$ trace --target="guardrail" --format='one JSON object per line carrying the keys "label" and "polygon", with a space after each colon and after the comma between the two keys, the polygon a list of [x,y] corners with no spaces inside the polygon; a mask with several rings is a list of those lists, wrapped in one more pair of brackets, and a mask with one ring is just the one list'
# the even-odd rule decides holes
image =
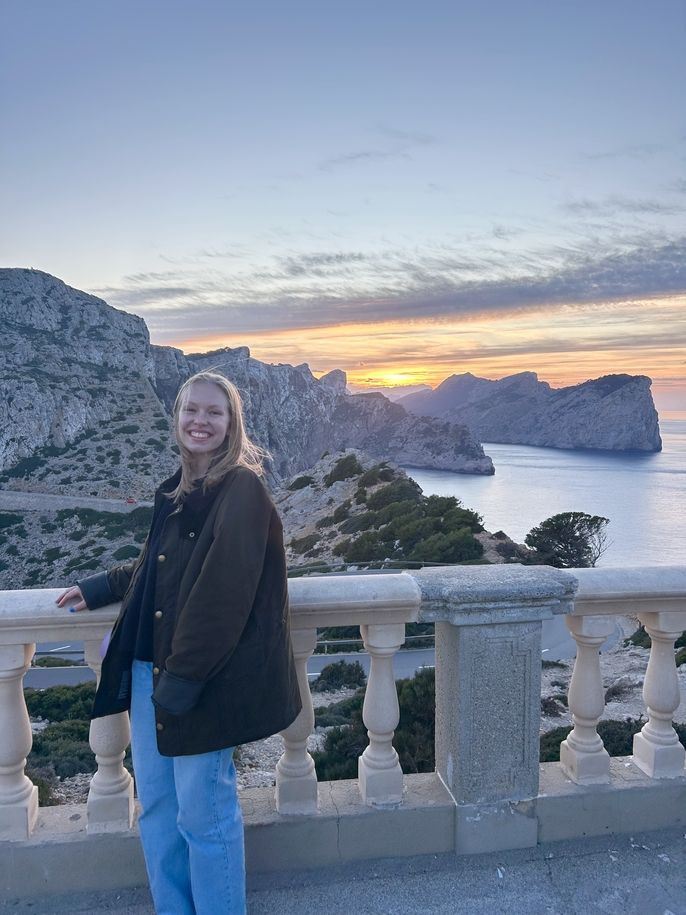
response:
{"label": "guardrail", "polygon": [[[292,637],[304,709],[283,735],[284,752],[276,768],[276,807],[280,814],[314,815],[319,808],[321,790],[306,743],[315,726],[306,665],[316,645],[318,628],[358,626],[371,664],[362,715],[370,741],[358,761],[358,789],[365,806],[402,805],[405,780],[392,742],[399,715],[392,660],[405,639],[405,624],[418,621],[436,623],[436,770],[455,804],[455,850],[468,851],[536,844],[539,833],[537,803],[540,809],[538,747],[540,715],[541,622],[562,613],[579,650],[568,697],[575,726],[561,748],[561,764],[552,764],[576,785],[612,784],[610,762],[596,729],[604,704],[598,649],[611,628],[613,614],[636,614],[653,640],[643,688],[648,722],[635,738],[633,763],[653,781],[684,778],[684,752],[671,723],[681,695],[672,646],[686,624],[686,568],[602,569],[564,571],[543,567],[498,566],[432,568],[394,574],[327,576],[291,580]],[[83,640],[86,662],[99,677],[101,640],[116,618],[116,605],[91,613],[71,614],[55,605],[58,590],[0,591],[0,835],[2,839],[22,840],[30,837],[38,815],[37,790],[24,773],[31,744],[31,730],[21,684],[38,641]],[[134,811],[132,779],[121,762],[130,737],[126,714],[92,721],[90,739],[97,765],[86,804],[89,833],[130,830]]]}

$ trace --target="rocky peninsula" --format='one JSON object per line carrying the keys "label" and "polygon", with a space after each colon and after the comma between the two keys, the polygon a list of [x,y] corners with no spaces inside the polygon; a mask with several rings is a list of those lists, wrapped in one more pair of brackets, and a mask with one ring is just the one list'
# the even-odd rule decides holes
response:
{"label": "rocky peninsula", "polygon": [[572,386],[554,389],[532,372],[524,372],[495,381],[477,377],[469,373],[449,376],[433,391],[423,391],[402,397],[398,402],[412,413],[463,424],[481,441],[499,443],[524,444],[567,449],[590,449],[652,452],[662,450],[658,417],[652,398],[650,377],[621,374],[609,375]]}

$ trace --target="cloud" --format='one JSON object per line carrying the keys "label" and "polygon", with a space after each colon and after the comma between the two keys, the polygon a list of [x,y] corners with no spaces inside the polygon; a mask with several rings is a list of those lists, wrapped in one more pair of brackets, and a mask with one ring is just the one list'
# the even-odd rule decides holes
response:
{"label": "cloud", "polygon": [[349,264],[358,264],[366,260],[367,256],[360,252],[338,252],[334,253],[317,253],[308,255],[290,256],[279,258],[279,262],[289,276],[296,276],[308,274],[321,275],[328,269],[332,268],[336,269]]}
{"label": "cloud", "polygon": [[395,320],[433,320],[528,311],[555,312],[566,305],[620,301],[686,292],[686,237],[664,242],[653,236],[634,235],[630,242],[619,238],[606,255],[599,257],[592,241],[565,248],[558,247],[539,252],[510,252],[484,246],[479,255],[468,255],[444,245],[418,251],[388,250],[366,254],[354,251],[315,252],[273,257],[261,265],[237,265],[233,272],[200,270],[170,273],[166,284],[162,274],[135,274],[125,279],[119,287],[96,291],[114,305],[143,315],[157,339],[173,340],[209,335]]}
{"label": "cloud", "polygon": [[620,158],[629,158],[643,161],[655,155],[660,152],[665,148],[663,144],[655,143],[645,143],[641,144],[627,144],[627,145],[608,150],[591,153],[581,153],[584,158],[592,160]]}
{"label": "cloud", "polygon": [[328,172],[340,167],[361,162],[383,161],[384,160],[402,158],[407,159],[411,159],[410,154],[403,149],[387,150],[369,149],[371,150],[359,150],[333,157],[320,161],[317,167],[321,171]]}
{"label": "cloud", "polygon": [[329,172],[339,168],[361,163],[365,163],[395,159],[411,159],[410,150],[430,145],[437,143],[436,137],[427,133],[410,129],[399,129],[391,126],[377,125],[372,132],[381,136],[382,142],[380,146],[376,145],[372,148],[350,151],[320,161],[317,167],[319,171]]}
{"label": "cloud", "polygon": [[683,206],[652,199],[627,198],[620,195],[610,195],[601,200],[582,199],[568,202],[561,205],[564,210],[577,215],[597,215],[610,216],[622,213],[638,215],[650,214],[671,215],[681,214],[685,211]]}

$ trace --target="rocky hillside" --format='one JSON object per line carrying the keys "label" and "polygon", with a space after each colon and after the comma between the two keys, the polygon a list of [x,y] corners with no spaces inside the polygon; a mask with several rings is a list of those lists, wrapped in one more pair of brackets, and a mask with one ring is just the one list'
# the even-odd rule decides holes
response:
{"label": "rocky hillside", "polygon": [[496,381],[475,377],[469,373],[450,376],[433,391],[415,393],[402,398],[399,403],[412,413],[438,418],[466,425],[481,441],[525,444],[559,448],[628,451],[660,451],[661,447],[658,418],[650,390],[651,381],[647,376],[610,375],[565,388],[553,389],[533,372],[525,372]]}
{"label": "rocky hillside", "polygon": [[359,451],[349,451],[325,456],[304,474],[288,479],[275,494],[275,501],[283,521],[289,567],[371,562],[405,566],[409,563],[440,560],[446,562],[517,562],[530,557],[531,551],[513,541],[502,532],[491,534],[483,530],[480,517],[453,498],[425,497],[415,482],[397,466],[387,462],[377,462]]}
{"label": "rocky hillside", "polygon": [[[326,456],[305,472],[285,480],[272,491],[282,519],[289,568],[347,563],[349,556],[371,560],[388,559],[409,560],[417,545],[412,538],[416,532],[429,535],[443,526],[442,517],[436,516],[415,531],[405,529],[390,545],[388,521],[405,512],[404,528],[423,518],[426,502],[417,486],[398,466],[376,460],[353,450]],[[22,509],[0,510],[0,589],[64,586],[84,576],[137,556],[148,529],[152,512],[150,504],[116,505],[117,511],[91,507],[62,507],[30,498]],[[530,552],[501,533],[491,535],[482,530],[479,517],[462,508],[448,520],[453,528],[444,544],[454,555],[489,562],[519,561]],[[445,513],[452,506],[435,496],[433,504]],[[377,502],[386,502],[386,496],[391,494],[393,505],[375,506]]]}
{"label": "rocky hillside", "polygon": [[380,459],[469,473],[493,473],[492,463],[476,440],[465,429],[448,422],[415,417],[379,395],[348,395],[342,371],[315,380],[307,366],[267,365],[251,358],[247,347],[187,357],[173,348],[152,346],[143,320],[108,306],[104,301],[69,287],[50,275],[32,270],[0,269],[0,317],[5,334],[0,359],[0,473],[0,486],[59,492],[81,492],[107,496],[123,493],[149,497],[154,484],[175,465],[168,414],[179,384],[195,370],[215,368],[237,383],[245,397],[248,426],[254,438],[273,453],[272,476],[278,480],[308,467],[325,452],[359,446]]}

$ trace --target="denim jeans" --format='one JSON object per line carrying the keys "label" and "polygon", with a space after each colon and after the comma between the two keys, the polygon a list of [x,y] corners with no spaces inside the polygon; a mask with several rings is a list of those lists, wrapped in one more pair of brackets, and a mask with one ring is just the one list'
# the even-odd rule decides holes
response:
{"label": "denim jeans", "polygon": [[233,748],[191,756],[166,757],[159,754],[156,743],[156,728],[152,700],[152,664],[134,660],[132,684],[131,723],[132,753],[137,793],[142,808],[138,821],[151,891],[157,915],[244,915],[246,907],[243,823],[237,792]]}

